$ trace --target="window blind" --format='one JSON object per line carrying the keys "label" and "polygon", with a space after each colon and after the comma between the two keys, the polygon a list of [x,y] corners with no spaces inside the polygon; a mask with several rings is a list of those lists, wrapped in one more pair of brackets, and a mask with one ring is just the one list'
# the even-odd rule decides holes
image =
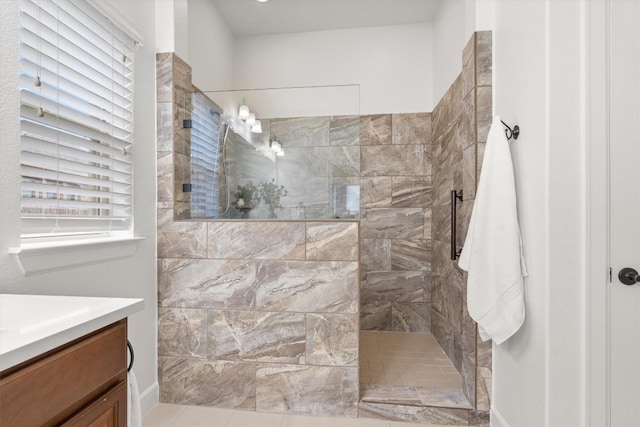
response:
{"label": "window blind", "polygon": [[219,158],[221,153],[221,127],[222,121],[219,113],[212,103],[204,94],[196,92],[192,94],[192,107],[191,118],[192,122],[191,135],[191,182],[192,186],[191,197],[191,218],[217,218],[220,210],[220,179],[218,175],[221,171]]}
{"label": "window blind", "polygon": [[20,21],[21,181],[21,222],[23,238],[46,235],[130,232],[132,223],[132,162],[134,59],[135,41],[84,0],[20,0]]}

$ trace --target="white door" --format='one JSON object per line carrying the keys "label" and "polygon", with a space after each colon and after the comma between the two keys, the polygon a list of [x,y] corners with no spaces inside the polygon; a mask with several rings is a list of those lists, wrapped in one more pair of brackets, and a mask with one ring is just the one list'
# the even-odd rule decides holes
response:
{"label": "white door", "polygon": [[[632,268],[640,273],[640,0],[609,0],[610,102],[610,166],[610,259],[613,277],[610,286],[609,324],[610,350],[610,401],[611,427],[640,426],[640,284],[624,285],[618,276],[622,268]],[[628,279],[635,279],[632,273]]]}

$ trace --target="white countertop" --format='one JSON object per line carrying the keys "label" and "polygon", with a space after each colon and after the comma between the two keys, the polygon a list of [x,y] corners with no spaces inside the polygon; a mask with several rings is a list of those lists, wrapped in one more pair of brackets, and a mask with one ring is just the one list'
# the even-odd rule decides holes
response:
{"label": "white countertop", "polygon": [[29,359],[115,322],[143,309],[144,303],[143,299],[62,296],[27,295],[0,294],[0,372]]}

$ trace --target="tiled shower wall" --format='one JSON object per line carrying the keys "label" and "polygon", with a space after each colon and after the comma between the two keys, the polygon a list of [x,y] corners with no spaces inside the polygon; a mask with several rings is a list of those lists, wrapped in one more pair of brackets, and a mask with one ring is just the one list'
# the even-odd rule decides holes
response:
{"label": "tiled shower wall", "polygon": [[431,113],[426,113],[361,116],[360,123],[361,164],[361,293],[361,330],[369,330],[425,332],[430,331],[431,257],[431,173]]}
{"label": "tiled shower wall", "polygon": [[190,89],[191,78],[189,66],[172,54],[158,54],[158,282],[159,302],[158,339],[160,398],[161,402],[317,415],[357,416],[358,390],[358,288],[359,226],[355,221],[328,221],[251,222],[178,220],[186,211],[186,200],[180,193],[180,168],[187,170],[188,139],[180,125],[185,113],[182,102],[184,91]]}
{"label": "tiled shower wall", "polygon": [[463,70],[433,111],[433,234],[431,328],[434,335],[448,356],[462,375],[465,394],[478,410],[489,411],[491,390],[491,342],[482,343],[477,334],[477,325],[468,314],[466,300],[466,273],[457,267],[457,262],[449,259],[451,230],[450,217],[451,213],[450,190],[463,190],[463,202],[458,204],[457,219],[457,246],[462,247],[466,234],[483,156],[485,143],[492,117],[492,62],[491,31],[475,32],[463,52]]}

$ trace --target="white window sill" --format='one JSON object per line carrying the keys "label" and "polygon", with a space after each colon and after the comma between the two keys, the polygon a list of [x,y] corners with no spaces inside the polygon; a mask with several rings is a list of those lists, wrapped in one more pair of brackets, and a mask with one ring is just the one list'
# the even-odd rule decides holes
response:
{"label": "white window sill", "polygon": [[130,257],[135,254],[140,241],[145,239],[142,237],[130,237],[126,238],[105,238],[85,240],[79,240],[52,242],[40,242],[24,243],[19,247],[10,248],[9,253],[17,256],[24,270],[26,276],[45,273],[119,259]]}

